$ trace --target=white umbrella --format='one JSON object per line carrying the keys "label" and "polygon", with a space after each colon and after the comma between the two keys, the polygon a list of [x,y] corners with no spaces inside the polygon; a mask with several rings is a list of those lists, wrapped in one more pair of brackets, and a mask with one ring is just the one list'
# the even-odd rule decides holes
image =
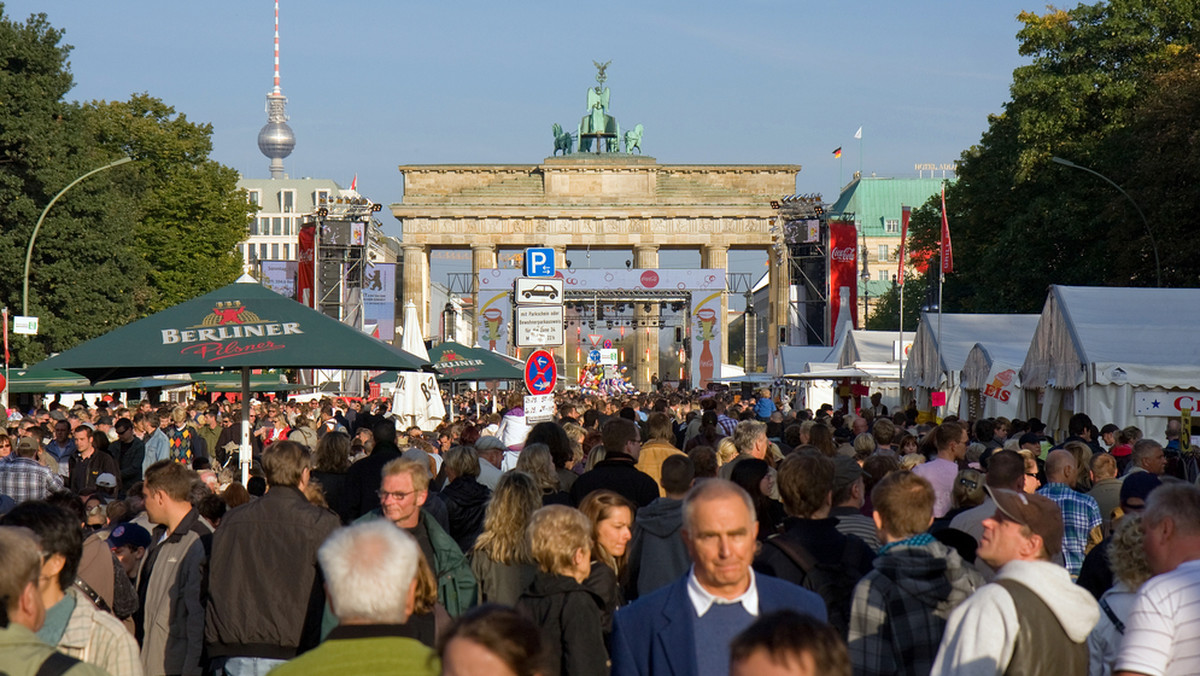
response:
{"label": "white umbrella", "polygon": [[[393,412],[403,427],[416,426],[425,431],[432,431],[445,418],[446,412],[435,374],[428,372],[400,372],[393,398]],[[402,349],[410,350],[412,354],[426,361],[429,359],[421,331],[420,323],[415,304],[410,301],[405,305],[403,321]]]}

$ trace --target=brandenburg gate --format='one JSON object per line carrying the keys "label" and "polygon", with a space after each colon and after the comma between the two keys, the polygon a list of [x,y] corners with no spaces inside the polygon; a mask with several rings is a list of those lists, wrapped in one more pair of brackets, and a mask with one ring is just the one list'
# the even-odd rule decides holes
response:
{"label": "brandenburg gate", "polygon": [[[556,252],[556,268],[566,268],[567,249],[623,250],[632,252],[630,268],[658,269],[660,249],[698,249],[701,268],[725,270],[730,249],[766,249],[770,276],[770,310],[768,318],[769,352],[776,354],[780,326],[785,326],[788,314],[788,266],[771,236],[775,213],[769,202],[794,192],[799,165],[665,165],[640,153],[641,124],[623,137],[607,112],[608,88],[589,89],[589,107],[577,135],[565,134],[555,125],[555,154],[538,164],[468,165],[400,165],[405,187],[403,202],[391,206],[393,215],[402,222],[403,300],[415,302],[426,328],[441,309],[429,310],[430,252],[434,249],[470,249],[478,312],[479,271],[497,268],[497,251],[535,247],[552,247]],[[649,375],[657,372],[659,353],[656,335],[640,339],[635,355],[650,358],[649,368],[637,368],[634,384],[645,391],[649,385]],[[728,332],[722,329],[718,355],[723,363],[728,356]],[[720,317],[728,324],[727,292],[720,292]],[[576,136],[587,151],[571,152]],[[650,310],[638,303],[634,314]],[[625,153],[616,149],[624,139]]]}

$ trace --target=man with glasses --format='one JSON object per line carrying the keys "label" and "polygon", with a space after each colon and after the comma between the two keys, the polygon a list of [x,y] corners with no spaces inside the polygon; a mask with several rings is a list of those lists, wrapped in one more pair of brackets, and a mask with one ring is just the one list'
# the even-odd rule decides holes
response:
{"label": "man with glasses", "polygon": [[382,479],[378,493],[380,504],[379,512],[366,516],[373,519],[376,513],[404,530],[415,538],[438,583],[438,598],[451,616],[457,616],[473,606],[476,598],[477,584],[469,563],[453,538],[427,513],[421,509],[428,498],[429,475],[427,466],[418,461],[401,458],[388,462],[382,469]]}

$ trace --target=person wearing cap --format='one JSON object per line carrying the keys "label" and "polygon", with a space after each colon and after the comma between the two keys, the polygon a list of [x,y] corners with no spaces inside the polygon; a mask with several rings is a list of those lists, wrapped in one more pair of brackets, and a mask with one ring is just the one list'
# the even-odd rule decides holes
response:
{"label": "person wearing cap", "polygon": [[116,460],[107,453],[99,451],[95,448],[92,436],[93,432],[88,427],[81,425],[73,431],[75,451],[71,458],[70,479],[69,488],[76,493],[81,493],[87,489],[96,487],[98,477],[102,474],[109,474],[115,476],[120,474],[120,468]]}
{"label": "person wearing cap", "polygon": [[882,676],[928,674],[937,653],[949,612],[985,583],[982,576],[953,549],[941,543],[927,532],[932,522],[933,491],[929,482],[907,470],[885,476],[872,490],[873,518],[885,543],[873,563],[874,567],[855,587],[851,610],[848,644],[855,675],[864,676]]}
{"label": "person wearing cap", "polygon": [[937,456],[928,462],[918,465],[913,471],[930,482],[934,489],[936,497],[934,508],[935,519],[943,516],[951,509],[953,485],[959,470],[958,462],[964,458],[968,441],[968,431],[957,422],[945,422],[933,431],[933,437],[937,450]]}
{"label": "person wearing cap", "polygon": [[1172,482],[1156,490],[1148,497],[1142,517],[1143,547],[1151,571],[1155,576],[1142,585],[1127,620],[1121,649],[1114,668],[1115,676],[1154,675],[1190,675],[1200,673],[1200,651],[1196,639],[1200,631],[1200,606],[1196,602],[1196,591],[1200,586],[1200,487],[1180,482]]}
{"label": "person wearing cap", "polygon": [[139,525],[127,522],[117,525],[109,535],[107,542],[113,554],[129,578],[135,581],[142,560],[151,542],[151,537],[149,531]]}
{"label": "person wearing cap", "polygon": [[114,429],[117,434],[117,440],[109,445],[110,452],[117,461],[120,468],[119,477],[123,486],[129,487],[141,480],[145,453],[144,441],[136,437],[134,423],[127,418],[120,418],[114,424]]}
{"label": "person wearing cap", "polygon": [[1045,468],[1048,484],[1038,489],[1037,494],[1053,500],[1061,509],[1064,523],[1063,555],[1066,569],[1076,578],[1086,553],[1101,541],[1103,522],[1098,505],[1094,498],[1074,490],[1078,470],[1073,453],[1064,449],[1057,449],[1048,454]]}
{"label": "person wearing cap", "polygon": [[494,491],[502,473],[500,468],[505,450],[504,444],[497,436],[479,436],[474,445],[478,455],[480,471],[476,481]]}
{"label": "person wearing cap", "polygon": [[[1087,554],[1081,566],[1076,583],[1090,592],[1097,600],[1114,584],[1114,578],[1108,560],[1107,554],[1112,538],[1110,534]],[[1144,510],[1149,494],[1163,484],[1158,476],[1147,472],[1142,472],[1128,477],[1122,481],[1119,497],[1120,505],[1113,513],[1112,528],[1113,532],[1123,516],[1133,513],[1139,514]]]}
{"label": "person wearing cap", "polygon": [[858,537],[870,547],[873,552],[879,550],[880,542],[875,522],[860,511],[865,503],[865,485],[863,468],[852,456],[838,455],[833,458],[835,470],[832,500],[833,504],[829,514],[837,520],[837,530],[844,534]]}
{"label": "person wearing cap", "polygon": [[783,523],[784,533],[765,541],[754,561],[754,568],[757,572],[784,580],[817,592],[825,602],[829,622],[845,637],[848,631],[851,598],[854,587],[862,577],[872,569],[873,551],[858,537],[845,535],[837,529],[837,520],[830,515],[836,468],[832,459],[816,453],[797,452],[789,456],[780,464],[777,483],[788,518]]}
{"label": "person wearing cap", "polygon": [[1089,660],[1087,638],[1100,617],[1098,603],[1086,590],[1074,584],[1065,568],[1052,562],[1062,552],[1063,520],[1059,506],[1047,497],[987,487],[996,506],[994,516],[984,521],[984,533],[976,555],[997,570],[996,580],[980,588],[952,612],[931,673],[964,676],[1012,673],[1066,675],[1087,673]]}
{"label": "person wearing cap", "polygon": [[53,493],[58,493],[66,490],[60,476],[37,462],[36,458],[41,446],[35,438],[26,436],[19,439],[15,451],[16,457],[5,463],[0,463],[0,494],[7,495],[18,504],[30,500],[41,500]]}

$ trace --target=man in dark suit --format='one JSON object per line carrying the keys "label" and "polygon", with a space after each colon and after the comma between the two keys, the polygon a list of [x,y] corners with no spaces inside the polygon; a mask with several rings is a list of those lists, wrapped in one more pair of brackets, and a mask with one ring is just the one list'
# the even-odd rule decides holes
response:
{"label": "man in dark suit", "polygon": [[818,595],[787,582],[755,573],[751,567],[756,547],[757,526],[753,504],[748,494],[731,481],[712,479],[697,484],[684,500],[684,542],[693,565],[690,572],[679,580],[616,612],[612,642],[612,676],[671,674],[726,675],[729,671],[729,649],[732,639],[751,624],[758,615],[787,607],[825,622],[826,607]]}

